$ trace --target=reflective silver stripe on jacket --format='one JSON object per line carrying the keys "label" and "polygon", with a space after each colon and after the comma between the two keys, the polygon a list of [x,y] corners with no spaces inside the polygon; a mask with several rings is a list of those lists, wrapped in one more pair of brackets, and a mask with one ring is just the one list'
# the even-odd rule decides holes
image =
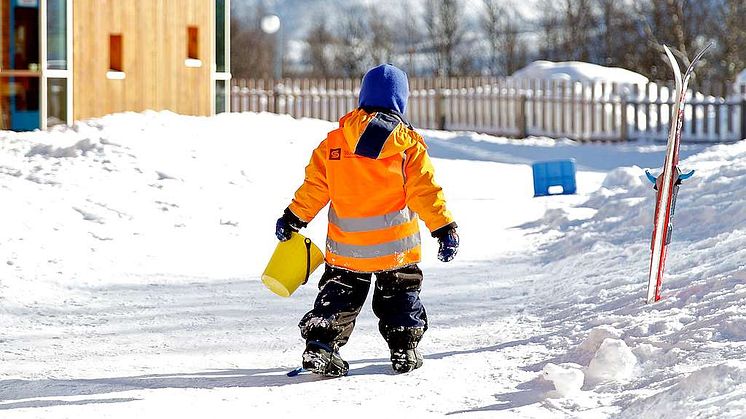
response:
{"label": "reflective silver stripe on jacket", "polygon": [[375,245],[353,245],[337,242],[328,238],[326,246],[328,251],[337,255],[354,258],[371,258],[399,254],[416,247],[420,245],[420,236],[418,232],[402,239]]}
{"label": "reflective silver stripe on jacket", "polygon": [[383,229],[407,223],[416,217],[413,211],[406,207],[401,210],[378,216],[362,217],[339,217],[336,213],[333,207],[330,207],[328,218],[329,222],[337,226],[341,231],[350,233],[359,232],[371,231]]}

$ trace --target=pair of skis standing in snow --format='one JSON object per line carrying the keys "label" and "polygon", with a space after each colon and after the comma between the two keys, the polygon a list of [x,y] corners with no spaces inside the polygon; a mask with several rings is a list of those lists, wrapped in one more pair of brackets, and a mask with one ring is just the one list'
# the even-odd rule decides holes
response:
{"label": "pair of skis standing in snow", "polygon": [[[403,117],[409,93],[406,73],[395,67],[387,64],[373,68],[365,75],[361,87],[359,108],[342,117],[339,128],[331,132],[313,153],[304,182],[276,225],[276,237],[283,242],[304,227],[330,202],[325,271],[319,283],[320,291],[312,308],[298,324],[306,341],[302,367],[287,373],[291,376],[307,371],[331,377],[347,375],[350,365],[339,356],[339,348],[347,342],[371,285],[372,276],[376,277],[372,308],[379,319],[379,330],[390,347],[392,367],[397,372],[409,372],[423,365],[423,358],[416,347],[427,328],[427,316],[419,298],[423,275],[416,263],[420,261],[419,216],[423,219],[439,243],[438,258],[445,262],[452,260],[458,251],[459,240],[453,218],[446,208],[442,190],[434,181],[434,172],[424,141]],[[678,167],[679,149],[687,87],[695,65],[710,46],[697,53],[683,76],[670,49],[663,46],[675,74],[676,92],[663,171],[657,178],[646,171],[657,192],[647,297],[648,304],[659,300],[667,249],[671,239],[673,214],[679,185],[694,172],[682,174]]]}
{"label": "pair of skis standing in snow", "polygon": [[675,76],[676,96],[671,117],[671,123],[668,137],[666,155],[662,172],[657,178],[648,172],[647,176],[655,186],[656,192],[656,204],[654,216],[654,225],[651,243],[651,257],[646,302],[651,303],[660,300],[660,293],[663,276],[668,244],[670,243],[673,226],[671,219],[675,210],[676,199],[681,182],[692,176],[694,172],[682,173],[678,166],[680,141],[684,118],[684,110],[688,85],[695,66],[711,45],[711,43],[697,53],[682,77],[680,68],[669,48],[664,45],[664,49]]}

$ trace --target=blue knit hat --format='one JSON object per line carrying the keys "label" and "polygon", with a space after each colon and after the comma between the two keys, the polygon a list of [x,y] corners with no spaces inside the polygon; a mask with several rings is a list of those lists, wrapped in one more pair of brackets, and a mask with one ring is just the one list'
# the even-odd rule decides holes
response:
{"label": "blue knit hat", "polygon": [[382,108],[394,110],[401,114],[405,114],[409,93],[409,89],[407,76],[405,72],[398,68],[390,64],[383,64],[369,70],[363,78],[359,98],[359,107]]}

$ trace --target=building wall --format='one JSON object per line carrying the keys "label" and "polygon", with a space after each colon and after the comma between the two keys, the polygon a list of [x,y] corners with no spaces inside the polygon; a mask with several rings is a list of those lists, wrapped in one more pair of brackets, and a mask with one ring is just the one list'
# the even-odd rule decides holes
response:
{"label": "building wall", "polygon": [[[213,38],[214,24],[213,2],[203,0],[74,0],[73,7],[74,119],[83,119],[121,111],[168,110],[183,114],[208,115],[211,111],[211,65],[214,52]],[[122,34],[124,80],[107,79],[109,68],[109,38],[111,34]],[[199,29],[199,58],[202,62],[201,67],[195,68],[185,66],[187,55],[187,29],[191,25]]]}

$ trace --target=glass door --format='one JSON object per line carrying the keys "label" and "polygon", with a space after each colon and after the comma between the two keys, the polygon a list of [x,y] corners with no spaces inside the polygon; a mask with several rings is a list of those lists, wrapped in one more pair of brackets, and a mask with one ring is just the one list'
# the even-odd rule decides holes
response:
{"label": "glass door", "polygon": [[39,27],[40,17],[39,0],[2,0],[0,11],[0,31],[2,35],[0,46],[2,57],[0,67],[0,129],[8,129],[18,131],[32,130],[40,127],[40,46]]}
{"label": "glass door", "polygon": [[19,131],[32,130],[70,122],[72,114],[72,81],[71,72],[72,36],[72,0],[0,0],[0,103],[0,129]]}

